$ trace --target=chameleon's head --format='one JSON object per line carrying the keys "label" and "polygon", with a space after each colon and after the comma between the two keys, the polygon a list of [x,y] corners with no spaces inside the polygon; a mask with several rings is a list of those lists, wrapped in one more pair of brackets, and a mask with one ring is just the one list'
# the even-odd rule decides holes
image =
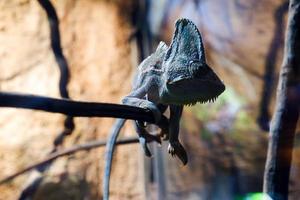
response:
{"label": "chameleon's head", "polygon": [[194,104],[198,102],[204,103],[211,100],[215,100],[225,89],[223,82],[218,77],[215,73],[206,63],[204,49],[200,33],[195,24],[191,21],[187,19],[179,19],[176,23],[176,27],[171,44],[165,56],[163,65],[164,69],[163,78],[163,89],[160,94],[163,103],[174,104]]}

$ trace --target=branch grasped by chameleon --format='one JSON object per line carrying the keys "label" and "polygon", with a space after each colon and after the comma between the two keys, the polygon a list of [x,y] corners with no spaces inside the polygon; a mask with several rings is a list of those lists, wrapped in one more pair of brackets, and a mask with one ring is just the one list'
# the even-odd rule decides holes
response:
{"label": "branch grasped by chameleon", "polygon": [[[145,121],[151,123],[155,123],[155,119],[152,112],[149,109],[126,105],[117,104],[109,103],[87,102],[53,98],[36,95],[30,95],[13,93],[5,92],[0,92],[0,107],[21,108],[26,109],[43,111],[53,113],[58,113],[75,117],[99,117],[118,118],[122,118],[136,120],[140,120]],[[164,120],[168,121],[166,117],[162,116]]]}

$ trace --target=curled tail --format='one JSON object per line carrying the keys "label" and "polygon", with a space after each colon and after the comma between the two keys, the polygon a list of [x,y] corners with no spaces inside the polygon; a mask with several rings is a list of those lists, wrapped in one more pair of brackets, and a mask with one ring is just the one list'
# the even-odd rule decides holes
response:
{"label": "curled tail", "polygon": [[105,162],[106,160],[105,166],[103,178],[103,186],[102,190],[103,196],[103,200],[108,200],[109,198],[109,184],[111,171],[112,159],[116,141],[121,129],[123,126],[126,120],[124,119],[117,119],[110,133],[109,138],[107,142],[105,154]]}

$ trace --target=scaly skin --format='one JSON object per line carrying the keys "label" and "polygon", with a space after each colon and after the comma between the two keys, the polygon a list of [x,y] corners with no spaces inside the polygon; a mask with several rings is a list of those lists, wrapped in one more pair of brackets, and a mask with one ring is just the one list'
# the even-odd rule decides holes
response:
{"label": "scaly skin", "polygon": [[[142,107],[151,110],[155,117],[157,125],[160,123],[161,114],[169,107],[170,111],[170,116],[168,130],[163,130],[163,136],[169,140],[168,152],[173,156],[177,156],[181,160],[184,165],[188,162],[187,154],[180,142],[178,138],[179,134],[179,123],[184,105],[193,105],[198,102],[203,103],[214,100],[225,90],[225,86],[215,73],[206,63],[205,54],[201,36],[199,31],[195,25],[189,19],[177,19],[175,31],[169,48],[164,42],[160,42],[155,52],[147,58],[139,65],[137,75],[134,83],[132,92],[122,100],[124,104]],[[103,192],[104,200],[108,200],[109,196],[109,181],[113,150],[119,130],[120,121],[118,120],[110,137],[106,152],[106,161]],[[147,146],[147,142],[157,140],[146,131],[144,122],[135,121],[134,124],[140,139],[140,143],[146,155],[151,157],[151,153]]]}

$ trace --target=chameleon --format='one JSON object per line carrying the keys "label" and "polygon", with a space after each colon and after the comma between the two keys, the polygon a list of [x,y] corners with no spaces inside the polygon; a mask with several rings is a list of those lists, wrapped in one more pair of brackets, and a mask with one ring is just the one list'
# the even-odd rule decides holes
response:
{"label": "chameleon", "polygon": [[[169,141],[168,149],[168,153],[179,158],[185,166],[188,161],[187,153],[179,140],[179,128],[180,120],[184,106],[187,105],[191,106],[197,103],[204,103],[214,101],[225,90],[225,86],[221,80],[206,62],[204,47],[201,35],[195,24],[189,19],[182,18],[177,20],[175,24],[175,30],[169,48],[164,42],[160,42],[155,52],[145,59],[138,67],[137,73],[134,80],[132,90],[129,95],[123,98],[122,103],[128,105],[140,107],[150,110],[155,118],[155,124],[160,124],[162,115],[168,107],[170,112],[168,125],[159,136],[154,136],[147,132],[145,123],[141,121],[134,121],[134,127],[139,137],[139,141],[146,156],[152,156],[146,144],[152,140],[159,142],[158,137],[163,137]],[[106,165],[105,163],[103,186],[103,200],[109,200],[109,183],[113,152],[115,147],[115,143],[121,128],[125,124],[125,119],[118,119],[115,123],[112,129],[107,143],[105,155]]]}

